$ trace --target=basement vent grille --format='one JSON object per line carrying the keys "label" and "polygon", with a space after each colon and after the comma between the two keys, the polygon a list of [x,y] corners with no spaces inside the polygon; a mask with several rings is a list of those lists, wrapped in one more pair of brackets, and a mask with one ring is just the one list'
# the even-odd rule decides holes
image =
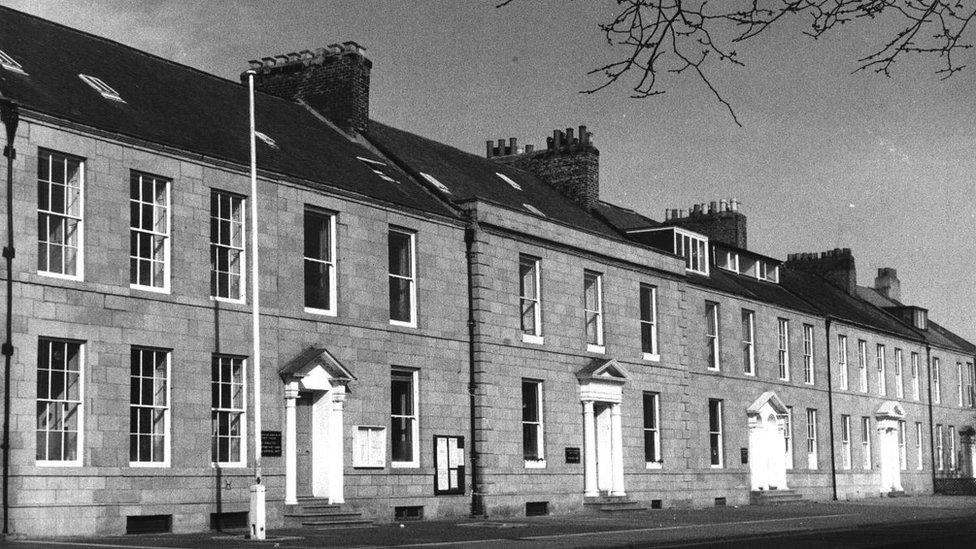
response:
{"label": "basement vent grille", "polygon": [[421,176],[441,191],[447,194],[451,194],[451,191],[442,183],[433,176],[424,172],[420,172]]}
{"label": "basement vent grille", "polygon": [[523,189],[520,184],[519,184],[507,176],[501,173],[497,172],[496,171],[496,175],[501,179],[510,185],[510,186],[519,191],[522,191]]}
{"label": "basement vent grille", "polygon": [[210,513],[210,529],[218,531],[237,529],[245,529],[249,527],[248,518],[248,512],[243,511],[239,512]]}
{"label": "basement vent grille", "polygon": [[23,69],[20,63],[19,63],[7,54],[4,51],[0,50],[0,65],[5,69],[22,74],[26,75],[27,73]]}
{"label": "basement vent grille", "polygon": [[396,506],[394,509],[394,521],[418,521],[423,519],[423,506]]}
{"label": "basement vent grille", "polygon": [[120,94],[114,89],[99,78],[92,76],[83,74],[79,74],[79,76],[84,82],[97,91],[105,98],[125,103]]}
{"label": "basement vent grille", "polygon": [[126,516],[126,534],[167,533],[171,531],[172,523],[172,515],[143,515],[139,516]]}
{"label": "basement vent grille", "polygon": [[526,502],[525,509],[526,516],[543,516],[549,514],[548,506],[548,502],[545,501],[541,502]]}

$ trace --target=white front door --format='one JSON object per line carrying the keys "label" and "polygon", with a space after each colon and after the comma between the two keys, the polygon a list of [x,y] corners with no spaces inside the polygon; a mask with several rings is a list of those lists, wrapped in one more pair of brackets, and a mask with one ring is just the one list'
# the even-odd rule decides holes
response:
{"label": "white front door", "polygon": [[898,427],[897,420],[885,419],[878,421],[878,436],[881,482],[880,491],[884,493],[902,490],[900,478],[900,452],[898,442]]}
{"label": "white front door", "polygon": [[782,421],[770,407],[749,418],[749,458],[751,490],[761,490],[786,489],[785,439]]}
{"label": "white front door", "polygon": [[610,492],[612,488],[613,476],[613,453],[611,439],[611,415],[610,406],[605,403],[596,403],[595,407],[596,433],[596,444],[598,489],[602,492]]}

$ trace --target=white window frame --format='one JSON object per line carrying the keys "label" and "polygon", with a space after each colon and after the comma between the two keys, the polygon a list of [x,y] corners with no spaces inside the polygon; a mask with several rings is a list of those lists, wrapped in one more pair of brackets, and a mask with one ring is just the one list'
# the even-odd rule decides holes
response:
{"label": "white window frame", "polygon": [[958,391],[957,400],[959,408],[964,406],[964,399],[963,395],[964,381],[963,367],[962,362],[957,362],[956,365],[958,384]]}
{"label": "white window frame", "polygon": [[778,355],[779,379],[783,381],[790,381],[790,375],[789,320],[782,318],[777,318],[778,330]]}
{"label": "white window frame", "polygon": [[941,403],[941,365],[940,358],[936,357],[932,357],[933,393],[933,397],[934,403],[939,404]]}
{"label": "white window frame", "polygon": [[417,277],[416,236],[416,232],[409,230],[390,226],[388,232],[388,247],[390,242],[389,233],[396,233],[409,236],[409,242],[410,259],[409,263],[410,271],[409,276],[405,276],[391,273],[388,265],[388,277],[391,279],[409,280],[410,312],[410,319],[407,321],[397,320],[390,317],[389,324],[395,326],[409,327],[413,328],[417,327]]}
{"label": "white window frame", "polygon": [[536,405],[536,421],[526,421],[524,414],[524,409],[520,424],[523,432],[527,425],[536,428],[536,459],[527,458],[525,455],[524,439],[522,449],[524,465],[525,468],[546,468],[545,443],[544,438],[545,434],[544,419],[543,382],[539,380],[523,378],[521,380],[523,406],[524,404],[526,385],[531,385],[532,389],[535,393]]}
{"label": "white window frame", "polygon": [[[724,456],[724,429],[723,420],[724,422],[723,401],[720,399],[709,399],[708,404],[708,417],[710,461],[710,467],[716,469],[724,468],[725,463]],[[712,419],[713,403],[715,403],[715,410],[717,414],[717,430],[712,430]],[[717,444],[717,451],[718,463],[713,463],[711,457],[711,451]]]}
{"label": "white window frame", "polygon": [[742,346],[744,366],[743,369],[744,374],[748,376],[756,376],[755,345],[755,312],[748,309],[742,309],[741,313],[743,333]]}
{"label": "white window frame", "polygon": [[[247,198],[238,194],[211,188],[211,199],[210,220],[217,219],[218,234],[214,234],[211,228],[210,241],[210,271],[211,283],[210,296],[212,300],[236,303],[244,303],[245,299],[247,279],[247,263],[248,259],[246,247],[248,235],[247,226]],[[217,270],[216,253],[222,250],[226,250],[228,254],[234,253],[238,254],[239,273],[226,272]],[[233,225],[240,225],[240,246],[234,244],[232,236],[229,244],[220,243],[220,228],[221,222],[228,222],[233,235]],[[229,284],[229,277],[236,274],[239,278],[238,293],[237,297],[231,297],[228,285],[228,296],[220,296],[220,278],[223,274],[228,278],[227,283]],[[221,200],[224,196],[228,197],[231,217],[221,217]],[[233,220],[235,200],[240,214],[240,221]],[[217,212],[213,211],[213,200],[216,196],[217,202]],[[216,276],[217,288],[213,287]]]}
{"label": "white window frame", "polygon": [[[44,402],[61,408],[60,417],[64,417],[65,407],[74,406],[77,423],[75,447],[75,458],[70,460],[58,459],[37,459],[37,451],[36,444],[37,436],[42,430],[37,422],[37,416],[35,408],[35,427],[34,431],[35,449],[34,455],[35,465],[43,467],[79,467],[83,465],[84,453],[85,386],[85,373],[86,346],[84,342],[62,338],[38,337],[38,355],[35,361],[35,375],[39,375],[41,368],[39,352],[42,344],[48,344],[48,362],[43,369],[48,372],[48,388],[49,394],[42,398],[35,389],[35,405]],[[52,355],[50,349],[55,344],[64,345],[66,351],[68,345],[78,345],[78,392],[77,399],[67,399],[67,378],[64,386],[65,398],[50,398],[51,383],[50,378],[51,372],[62,371],[67,377],[67,362],[64,370],[54,370],[50,361]],[[57,433],[62,435],[71,431],[65,429],[57,430],[47,428],[43,430],[46,435]],[[45,455],[48,450],[45,436]],[[62,437],[62,457],[64,453],[64,446]]]}
{"label": "white window frame", "polygon": [[126,103],[118,92],[98,77],[85,74],[78,74],[79,78],[99,93],[104,98],[124,103]]}
{"label": "white window frame", "polygon": [[[165,357],[165,378],[163,378],[165,403],[161,406],[155,403],[149,404],[131,402],[131,390],[130,394],[130,419],[129,434],[130,438],[129,457],[129,467],[154,467],[165,468],[170,466],[171,460],[171,350],[138,346],[133,346],[130,350],[130,384],[134,382],[140,383],[139,394],[141,395],[141,384],[147,379],[155,385],[158,379],[153,371],[153,377],[147,378],[141,374],[137,376],[132,374],[131,355],[139,351],[141,361],[143,357],[142,352],[163,353]],[[145,433],[138,429],[134,429],[131,420],[131,409],[148,409],[154,412],[161,411],[163,424],[163,455],[161,461],[132,460],[132,436],[142,437]]]}
{"label": "white window frame", "polygon": [[880,343],[876,345],[876,356],[878,379],[878,396],[887,396],[886,369],[886,349],[885,345]]}
{"label": "white window frame", "polygon": [[[37,182],[47,186],[48,203],[43,209],[39,202],[41,198],[38,194],[37,215],[38,224],[42,215],[47,217],[49,227],[51,220],[64,220],[65,236],[61,244],[54,244],[62,247],[61,264],[64,271],[64,250],[73,248],[67,244],[67,227],[73,222],[76,236],[75,272],[70,273],[51,270],[50,254],[45,258],[46,268],[41,270],[39,256],[37,270],[38,274],[50,277],[71,280],[84,280],[85,221],[86,159],[48,149],[38,148],[38,171],[42,161],[47,161],[48,179],[41,179],[38,174]],[[55,211],[50,208],[53,186],[64,186],[64,211]],[[52,176],[55,157],[61,160],[64,166],[63,183],[56,183]],[[69,162],[77,163],[77,187],[69,184],[67,174]],[[37,236],[37,244],[46,243],[46,248],[49,252],[52,245],[47,238],[50,233],[49,229],[42,234],[39,229]],[[69,204],[69,189],[77,189],[76,206],[74,213]]]}
{"label": "white window frame", "polygon": [[[171,180],[166,178],[135,170],[131,170],[130,175],[130,288],[159,293],[170,293],[171,265]],[[139,235],[147,235],[151,239],[162,239],[162,261],[151,256],[147,257],[138,252],[133,256],[132,241],[133,234],[137,236],[136,245],[140,249],[140,242]],[[165,226],[165,230],[161,231],[154,225],[153,229],[145,229],[131,215],[131,210],[133,206],[138,209],[138,214],[141,218],[144,207],[148,207],[152,210],[154,220],[159,218],[158,208],[165,209],[162,216]],[[151,264],[162,262],[163,268],[161,285],[156,284],[154,279],[150,285],[140,284],[141,263],[147,259]],[[144,178],[148,178],[154,190],[153,202],[146,202],[142,193]],[[163,205],[155,201],[156,196],[155,192],[160,184],[163,186],[164,198]],[[132,185],[138,185],[139,196],[132,196],[131,190]],[[135,273],[132,265],[135,260]]]}
{"label": "white window frame", "polygon": [[972,407],[976,406],[976,394],[974,394],[974,381],[976,381],[976,369],[974,369],[974,363],[967,361],[966,366],[967,377],[966,392],[967,397],[966,402],[968,407]]}
{"label": "white window frame", "polygon": [[804,364],[804,383],[811,385],[815,384],[815,371],[814,348],[814,326],[809,324],[803,324],[804,333],[803,342]]}
{"label": "white window frame", "polygon": [[944,453],[943,428],[942,424],[937,424],[936,427],[936,469],[942,471],[945,465],[944,460]]}
{"label": "white window frame", "polygon": [[310,307],[307,303],[308,297],[305,288],[308,282],[304,280],[304,267],[303,271],[303,296],[304,312],[329,316],[337,316],[337,236],[336,232],[337,224],[337,217],[336,213],[313,206],[306,205],[303,211],[303,229],[305,216],[311,215],[329,219],[329,260],[324,260],[320,258],[305,256],[305,241],[309,236],[303,232],[303,267],[309,263],[324,265],[328,271],[328,280],[330,291],[328,307],[324,309],[319,307]]}
{"label": "white window frame", "polygon": [[841,415],[842,445],[842,464],[841,468],[844,470],[851,470],[852,466],[851,424],[850,415]]}
{"label": "white window frame", "polygon": [[392,375],[409,376],[412,393],[412,409],[410,414],[395,414],[390,409],[390,419],[391,425],[390,436],[395,435],[392,426],[392,421],[397,418],[409,420],[411,435],[411,460],[394,460],[392,455],[393,441],[390,442],[391,454],[390,468],[420,468],[420,447],[419,414],[420,403],[419,398],[419,370],[403,368],[391,368],[391,390],[392,388]]}
{"label": "white window frame", "polygon": [[[519,254],[519,295],[521,338],[523,342],[535,344],[544,344],[544,339],[542,325],[541,300],[541,259],[527,254]],[[534,295],[528,295],[522,271],[523,267],[529,267],[534,288]],[[524,323],[525,312],[527,305],[532,307],[533,326],[531,331],[526,331]]]}
{"label": "white window frame", "polygon": [[858,356],[859,378],[859,391],[863,393],[868,393],[868,388],[867,356],[867,342],[864,340],[858,340]]}
{"label": "white window frame", "polygon": [[806,410],[807,420],[807,468],[811,470],[816,470],[819,468],[818,459],[818,436],[817,413],[816,409],[809,408]]}
{"label": "white window frame", "polygon": [[862,470],[872,470],[871,434],[871,418],[866,416],[862,416],[861,421],[862,463]]}
{"label": "white window frame", "polygon": [[22,65],[5,52],[0,49],[0,67],[23,75],[27,75],[27,72],[23,69]]}
{"label": "white window frame", "polygon": [[924,466],[923,459],[924,459],[923,448],[923,426],[921,422],[916,422],[915,424],[916,444],[917,470],[923,470]]}
{"label": "white window frame", "polygon": [[911,362],[912,384],[913,400],[920,401],[920,383],[919,360],[919,354],[916,352],[911,352]]}
{"label": "white window frame", "polygon": [[[603,274],[595,271],[588,270],[584,270],[583,276],[584,280],[583,289],[584,319],[584,334],[586,342],[586,348],[588,352],[605,353],[603,297]],[[589,278],[595,280],[596,286],[596,304],[587,303],[586,283]],[[596,335],[596,342],[590,342],[587,327],[591,314],[595,317]],[[590,306],[595,305],[595,309]]]}
{"label": "white window frame", "polygon": [[644,451],[645,469],[661,469],[663,462],[662,457],[660,423],[660,394],[656,392],[643,392],[643,399],[644,413],[643,417],[646,421],[646,409],[649,398],[653,416],[653,423],[649,426],[645,420],[643,427],[643,432],[646,451],[646,441],[648,437],[651,437],[654,443],[654,456],[648,456]]}
{"label": "white window frame", "polygon": [[[641,283],[639,287],[639,301],[640,309],[639,313],[640,317],[642,358],[648,361],[660,361],[659,337],[658,326],[658,306],[657,287],[653,285]],[[650,300],[650,314],[651,318],[644,318],[643,297],[645,291],[649,292]],[[649,327],[651,342],[651,350],[649,353],[644,347],[644,327]]]}
{"label": "white window frame", "polygon": [[708,245],[708,238],[702,235],[675,227],[673,231],[674,237],[674,246],[675,254],[682,257],[685,261],[686,265],[686,271],[693,272],[707,276],[709,274]]}
{"label": "white window frame", "polygon": [[953,425],[948,425],[947,430],[949,446],[949,470],[954,472],[957,468],[956,439],[955,429]]}
{"label": "white window frame", "polygon": [[787,406],[787,412],[785,416],[784,434],[785,442],[785,468],[791,471],[794,467],[793,424],[793,406]]}
{"label": "white window frame", "polygon": [[385,181],[397,184],[399,184],[399,181],[393,178],[377,166],[386,167],[386,163],[370,159],[364,157],[356,156],[357,159],[364,163],[364,165],[376,174],[380,178]]}
{"label": "white window frame", "polygon": [[[248,432],[247,399],[248,385],[247,380],[248,360],[244,357],[222,354],[213,354],[211,363],[225,359],[240,362],[240,384],[241,402],[239,407],[227,406],[221,406],[218,397],[218,407],[213,407],[211,400],[211,447],[213,446],[213,438],[217,436],[218,450],[219,454],[219,435],[213,428],[214,414],[235,414],[239,415],[240,433],[240,455],[238,460],[230,461],[218,461],[211,450],[211,466],[219,468],[242,468],[246,466],[247,460]],[[211,374],[211,394],[213,393],[216,383],[218,387],[222,384],[230,383],[233,387],[234,383],[233,371],[231,377],[229,381],[219,378],[215,380]],[[223,367],[218,364],[218,377]]]}
{"label": "white window frame", "polygon": [[907,470],[907,447],[906,441],[907,437],[906,422],[903,420],[898,420],[898,429],[899,460],[900,470]]}
{"label": "white window frame", "polygon": [[849,390],[849,378],[848,355],[848,340],[846,335],[838,334],[839,359],[838,363],[840,370],[840,390]]}
{"label": "white window frame", "polygon": [[[705,300],[705,343],[712,355],[711,362],[706,365],[707,369],[713,371],[721,371],[720,342],[720,306],[718,302]],[[709,322],[714,329],[714,333],[710,332]]]}
{"label": "white window frame", "polygon": [[896,398],[903,399],[904,397],[904,378],[903,351],[899,348],[894,348],[895,364]]}

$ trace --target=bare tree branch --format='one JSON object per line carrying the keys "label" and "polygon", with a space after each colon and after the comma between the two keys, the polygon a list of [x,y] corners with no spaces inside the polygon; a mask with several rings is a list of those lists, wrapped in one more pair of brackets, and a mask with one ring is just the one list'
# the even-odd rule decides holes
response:
{"label": "bare tree branch", "polygon": [[[864,71],[890,76],[893,65],[904,57],[933,57],[938,67],[934,72],[946,80],[966,67],[957,63],[955,55],[972,48],[967,33],[976,14],[976,0],[717,0],[713,3],[703,0],[615,0],[619,8],[612,20],[598,24],[609,45],[619,48],[622,54],[618,59],[588,72],[602,75],[605,81],[581,93],[594,93],[633,76],[631,97],[646,98],[664,93],[667,76],[694,75],[727,110],[735,123],[741,126],[732,106],[708,76],[718,65],[743,66],[733,46],[763,35],[771,28],[791,18],[803,20],[808,29],[802,33],[814,39],[824,38],[844,25],[857,22],[872,23],[892,31],[870,53],[857,59],[854,73]],[[496,7],[508,6],[516,0],[502,0]]]}

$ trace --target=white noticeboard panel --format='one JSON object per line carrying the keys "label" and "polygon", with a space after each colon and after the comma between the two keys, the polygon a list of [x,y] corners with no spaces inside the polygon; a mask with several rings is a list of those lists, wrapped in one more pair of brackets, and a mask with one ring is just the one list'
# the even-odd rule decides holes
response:
{"label": "white noticeboard panel", "polygon": [[355,426],[353,444],[353,467],[368,468],[381,468],[385,466],[386,450],[386,428],[381,426]]}

